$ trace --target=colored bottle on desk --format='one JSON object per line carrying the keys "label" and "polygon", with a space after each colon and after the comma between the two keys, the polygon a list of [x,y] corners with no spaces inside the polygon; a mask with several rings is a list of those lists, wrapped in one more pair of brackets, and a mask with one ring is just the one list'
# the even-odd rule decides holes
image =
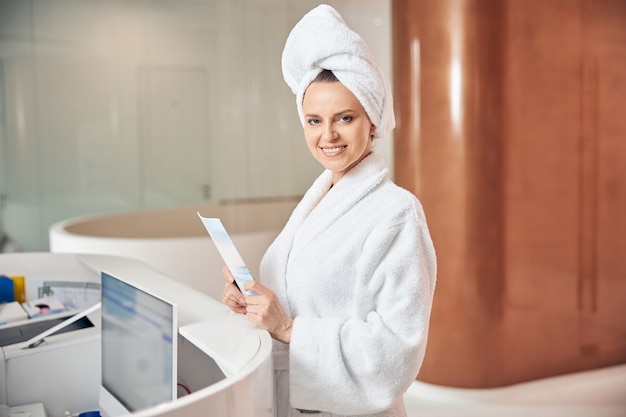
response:
{"label": "colored bottle on desk", "polygon": [[14,296],[14,300],[22,304],[26,301],[25,288],[25,276],[14,275],[9,277],[13,280]]}

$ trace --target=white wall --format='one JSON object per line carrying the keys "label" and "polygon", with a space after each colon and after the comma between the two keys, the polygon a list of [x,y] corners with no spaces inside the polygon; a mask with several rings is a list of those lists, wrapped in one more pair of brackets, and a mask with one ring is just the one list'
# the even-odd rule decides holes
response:
{"label": "white wall", "polygon": [[[0,176],[0,193],[6,197],[0,212],[0,226],[27,250],[47,250],[49,224],[79,215],[111,211],[173,206],[205,201],[301,195],[322,169],[308,154],[297,117],[294,97],[282,80],[280,56],[286,35],[298,19],[319,2],[308,0],[172,0],[166,1],[0,0]],[[368,42],[384,70],[391,75],[390,9],[388,0],[341,0],[329,1]],[[391,163],[391,140],[377,145]]]}

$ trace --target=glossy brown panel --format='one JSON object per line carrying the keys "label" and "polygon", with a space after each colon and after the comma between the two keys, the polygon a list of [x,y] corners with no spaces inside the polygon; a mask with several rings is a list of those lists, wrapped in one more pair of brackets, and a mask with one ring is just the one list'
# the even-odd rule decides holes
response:
{"label": "glossy brown panel", "polygon": [[[393,2],[394,34],[394,81],[400,121],[396,134],[395,150],[396,180],[402,185],[412,189],[423,202],[439,257],[439,278],[430,334],[429,350],[420,378],[433,382],[451,383],[450,369],[455,369],[452,385],[490,384],[492,368],[486,364],[495,361],[501,351],[491,342],[499,338],[503,299],[502,258],[502,207],[503,201],[501,175],[502,154],[501,127],[501,56],[502,6],[495,1],[449,2],[418,2]],[[412,91],[407,91],[406,86],[420,86]]]}
{"label": "glossy brown panel", "polygon": [[580,1],[554,1],[542,2],[534,0],[526,3],[511,2],[507,18],[506,78],[507,99],[505,105],[507,151],[505,168],[507,212],[505,249],[508,256],[505,269],[507,314],[503,327],[503,346],[511,356],[519,359],[502,362],[502,372],[520,381],[572,371],[578,352],[578,316],[577,305],[581,214],[580,210],[581,64],[582,11]]}
{"label": "glossy brown panel", "polygon": [[626,361],[626,321],[618,319],[626,316],[626,260],[619,256],[626,251],[626,173],[626,117],[621,116],[626,105],[626,2],[615,0],[442,1],[396,0],[392,1],[394,84],[398,125],[395,135],[395,178],[399,184],[415,192],[424,205],[438,254],[439,273],[427,355],[419,379],[435,383],[471,387],[497,386]]}

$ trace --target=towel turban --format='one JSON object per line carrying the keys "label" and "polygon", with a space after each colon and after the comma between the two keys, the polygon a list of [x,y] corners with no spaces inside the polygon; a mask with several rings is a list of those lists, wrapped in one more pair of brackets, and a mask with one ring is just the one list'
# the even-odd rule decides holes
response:
{"label": "towel turban", "polygon": [[395,119],[390,85],[385,76],[375,62],[372,54],[362,37],[348,27],[337,11],[328,5],[320,5],[305,14],[292,30],[287,38],[282,56],[282,70],[285,81],[295,95],[299,117],[304,125],[302,105],[305,90],[308,86],[322,70],[330,70],[342,84],[352,92],[362,105],[370,120],[376,127],[374,138],[387,136],[395,126]]}

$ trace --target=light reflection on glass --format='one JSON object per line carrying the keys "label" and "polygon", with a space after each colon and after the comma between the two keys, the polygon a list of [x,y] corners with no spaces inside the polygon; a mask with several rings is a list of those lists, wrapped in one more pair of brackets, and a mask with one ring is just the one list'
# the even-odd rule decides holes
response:
{"label": "light reflection on glass", "polygon": [[25,101],[24,94],[26,93],[23,91],[24,83],[22,72],[16,71],[15,76],[15,82],[14,86],[15,94],[15,100],[14,98],[15,106],[16,120],[17,130],[18,134],[17,135],[18,143],[25,145],[26,141],[26,130]]}

